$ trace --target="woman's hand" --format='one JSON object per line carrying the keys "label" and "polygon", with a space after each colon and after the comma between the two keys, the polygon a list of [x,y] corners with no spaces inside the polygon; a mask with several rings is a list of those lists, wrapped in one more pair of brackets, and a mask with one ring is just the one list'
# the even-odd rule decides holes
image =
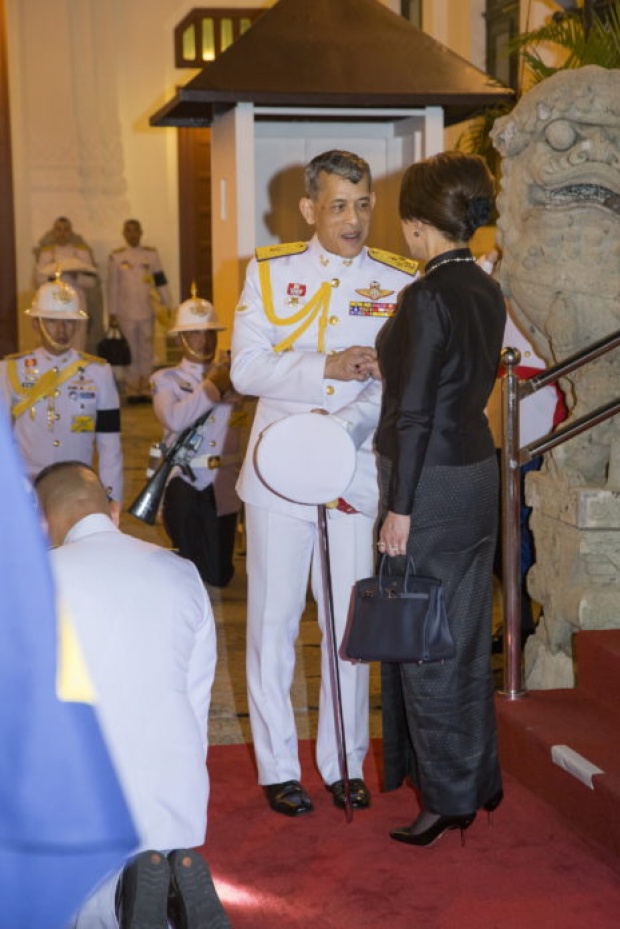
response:
{"label": "woman's hand", "polygon": [[410,529],[411,517],[407,515],[397,514],[389,511],[381,527],[379,535],[378,549],[382,553],[386,553],[391,556],[400,555],[405,555]]}

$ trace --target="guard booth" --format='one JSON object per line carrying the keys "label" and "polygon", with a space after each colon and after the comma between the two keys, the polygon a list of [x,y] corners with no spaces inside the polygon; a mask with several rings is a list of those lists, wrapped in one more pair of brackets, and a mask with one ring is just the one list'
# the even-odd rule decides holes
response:
{"label": "guard booth", "polygon": [[443,150],[444,127],[465,119],[484,106],[512,100],[515,94],[375,0],[279,0],[225,51],[175,94],[174,98],[150,119],[155,126],[207,126],[211,128],[212,250],[214,302],[229,327],[243,282],[245,267],[255,247],[310,238],[311,232],[299,213],[298,202],[303,193],[303,166],[318,153],[333,148],[352,150],[370,162],[377,199],[369,244],[400,253],[404,250],[397,207],[400,177],[407,164]]}

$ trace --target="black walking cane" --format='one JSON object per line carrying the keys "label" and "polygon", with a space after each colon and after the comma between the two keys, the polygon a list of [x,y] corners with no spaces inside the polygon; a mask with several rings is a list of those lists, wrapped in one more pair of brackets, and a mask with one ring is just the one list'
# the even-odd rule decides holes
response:
{"label": "black walking cane", "polygon": [[335,729],[340,773],[344,788],[345,814],[347,822],[352,822],[353,810],[350,793],[346,740],[343,715],[338,653],[338,644],[335,626],[333,603],[333,594],[327,520],[327,509],[325,505],[319,505],[317,509],[323,585],[324,606],[326,619],[325,628],[330,659],[330,675]]}

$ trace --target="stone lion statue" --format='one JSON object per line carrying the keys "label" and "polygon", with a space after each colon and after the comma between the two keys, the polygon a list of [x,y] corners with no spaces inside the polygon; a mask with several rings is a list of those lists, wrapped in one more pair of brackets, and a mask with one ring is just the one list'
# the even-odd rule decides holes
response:
{"label": "stone lion statue", "polygon": [[[503,253],[499,274],[504,292],[511,301],[518,321],[542,357],[551,365],[620,329],[620,71],[589,66],[557,73],[525,94],[510,115],[497,120],[492,132],[493,143],[503,157],[498,226]],[[614,444],[620,449],[620,415],[555,448],[547,467],[570,484],[604,485]],[[620,353],[616,349],[563,380],[571,420],[619,396]]]}

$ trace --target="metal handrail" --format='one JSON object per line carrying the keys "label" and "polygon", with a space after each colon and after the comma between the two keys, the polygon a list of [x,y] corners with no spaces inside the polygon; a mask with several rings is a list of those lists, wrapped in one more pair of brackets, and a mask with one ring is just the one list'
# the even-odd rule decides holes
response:
{"label": "metal handrail", "polygon": [[518,699],[526,695],[522,680],[521,647],[520,509],[521,503],[520,465],[577,435],[620,412],[620,398],[613,401],[520,449],[519,444],[519,401],[620,345],[620,329],[556,365],[526,379],[520,379],[515,370],[521,359],[519,349],[506,347],[500,356],[506,372],[502,379],[502,443],[501,466],[502,506],[502,544],[504,667],[504,685],[501,693],[508,699]]}

